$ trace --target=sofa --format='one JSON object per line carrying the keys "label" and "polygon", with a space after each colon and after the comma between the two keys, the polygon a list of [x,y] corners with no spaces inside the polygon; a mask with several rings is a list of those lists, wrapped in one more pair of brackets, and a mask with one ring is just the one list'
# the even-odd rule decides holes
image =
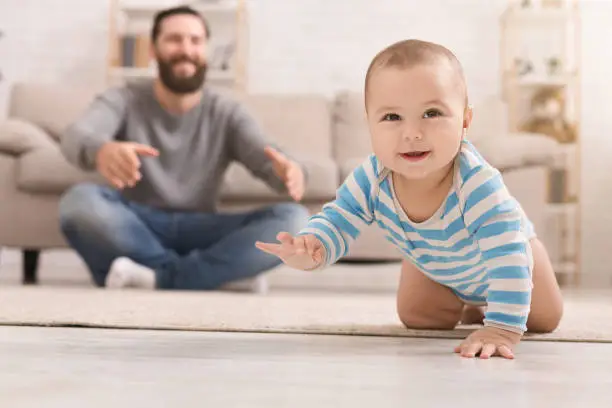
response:
{"label": "sofa", "polygon": [[[84,110],[100,88],[79,88],[56,84],[16,83],[11,87],[6,118],[0,122],[0,247],[23,250],[23,284],[37,283],[37,266],[41,250],[67,248],[58,225],[58,201],[61,194],[72,185],[81,181],[105,182],[97,174],[83,172],[68,164],[61,154],[58,143],[67,125]],[[370,152],[370,143],[364,119],[362,96],[358,92],[342,91],[332,97],[312,94],[240,94],[234,95],[245,103],[269,135],[270,140],[306,164],[309,174],[309,184],[302,203],[312,212],[320,210],[323,204],[335,197],[336,189],[353,168]],[[547,234],[545,209],[547,177],[552,163],[554,147],[550,140],[539,135],[520,135],[512,138],[505,131],[503,123],[503,105],[486,101],[481,108],[487,113],[476,114],[473,129],[469,136],[484,156],[501,170],[507,184],[533,221],[536,229],[544,241],[554,241]],[[274,192],[236,163],[228,169],[220,196],[219,207],[221,211],[242,210],[289,198]],[[399,252],[392,247],[377,228],[373,226],[364,231],[343,261],[391,261],[400,259]]]}

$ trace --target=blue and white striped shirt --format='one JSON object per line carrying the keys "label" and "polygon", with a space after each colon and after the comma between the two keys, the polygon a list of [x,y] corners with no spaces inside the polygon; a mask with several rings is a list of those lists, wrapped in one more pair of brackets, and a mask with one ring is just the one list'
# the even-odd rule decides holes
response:
{"label": "blue and white striped shirt", "polygon": [[328,266],[347,254],[351,243],[358,238],[363,227],[375,223],[385,231],[387,238],[428,277],[452,289],[459,298],[469,303],[487,304],[484,325],[495,326],[521,333],[525,331],[531,301],[533,260],[529,240],[535,236],[533,227],[520,205],[511,195],[505,186],[500,173],[483,159],[471,143],[464,140],[456,160],[453,184],[443,204],[431,218],[421,223],[415,223],[406,216],[394,193],[391,174],[373,154],[351,173],[338,190],[336,200],[326,204],[320,212],[312,217],[300,234],[314,234],[326,248],[325,260],[319,268]]}

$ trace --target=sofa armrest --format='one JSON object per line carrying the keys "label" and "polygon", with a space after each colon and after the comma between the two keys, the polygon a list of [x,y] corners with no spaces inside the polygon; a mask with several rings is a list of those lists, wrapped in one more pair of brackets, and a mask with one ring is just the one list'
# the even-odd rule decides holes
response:
{"label": "sofa armrest", "polygon": [[560,150],[560,144],[555,140],[547,136],[535,133],[518,132],[516,133],[509,133],[500,137],[479,139],[475,146],[485,159],[493,166],[502,171],[531,166],[541,166],[552,167],[556,161]]}
{"label": "sofa armrest", "polygon": [[18,119],[8,119],[0,122],[0,153],[16,156],[19,156],[35,148],[43,148],[56,147],[57,144],[47,132],[30,122]]}

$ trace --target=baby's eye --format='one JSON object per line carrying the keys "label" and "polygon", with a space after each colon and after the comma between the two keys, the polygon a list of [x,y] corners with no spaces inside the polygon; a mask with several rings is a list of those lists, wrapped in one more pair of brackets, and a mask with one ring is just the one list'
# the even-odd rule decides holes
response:
{"label": "baby's eye", "polygon": [[425,112],[424,117],[426,118],[430,118],[435,117],[442,116],[442,112],[440,110],[436,109],[429,109]]}
{"label": "baby's eye", "polygon": [[396,121],[401,120],[401,118],[398,114],[392,113],[388,113],[383,116],[382,121]]}

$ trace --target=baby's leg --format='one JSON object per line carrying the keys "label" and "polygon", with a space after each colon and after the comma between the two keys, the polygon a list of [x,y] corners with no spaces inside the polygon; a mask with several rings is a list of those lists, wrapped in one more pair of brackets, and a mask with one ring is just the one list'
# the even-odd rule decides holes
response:
{"label": "baby's leg", "polygon": [[408,328],[417,329],[453,329],[460,320],[463,308],[463,304],[455,294],[448,288],[432,280],[408,261],[403,261],[397,297],[397,305],[398,315],[403,324]]}
{"label": "baby's leg", "polygon": [[467,325],[478,324],[482,325],[484,321],[485,311],[486,310],[484,306],[465,305],[463,312],[462,311],[461,323]]}
{"label": "baby's leg", "polygon": [[532,332],[541,333],[550,332],[556,329],[561,319],[563,312],[563,301],[560,289],[550,260],[547,251],[541,242],[537,238],[530,241],[534,259],[533,282],[533,286],[531,304],[531,310],[528,318],[527,325],[528,332]]}

